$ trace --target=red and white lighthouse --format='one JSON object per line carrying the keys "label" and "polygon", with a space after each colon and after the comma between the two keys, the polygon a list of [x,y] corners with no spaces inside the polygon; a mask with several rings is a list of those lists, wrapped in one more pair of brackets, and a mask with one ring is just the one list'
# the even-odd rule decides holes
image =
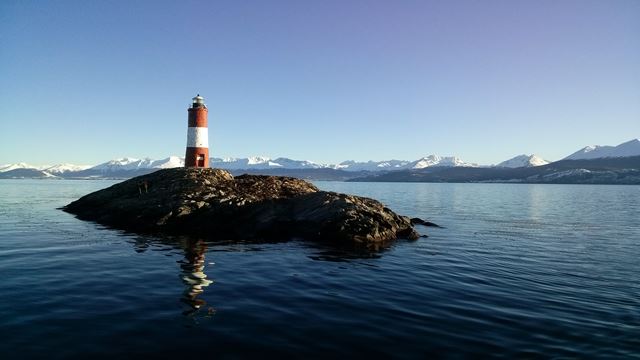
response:
{"label": "red and white lighthouse", "polygon": [[187,143],[185,159],[185,167],[208,168],[209,164],[208,137],[208,122],[207,118],[208,112],[206,105],[204,103],[204,98],[198,94],[193,100],[192,106],[188,110],[188,122]]}

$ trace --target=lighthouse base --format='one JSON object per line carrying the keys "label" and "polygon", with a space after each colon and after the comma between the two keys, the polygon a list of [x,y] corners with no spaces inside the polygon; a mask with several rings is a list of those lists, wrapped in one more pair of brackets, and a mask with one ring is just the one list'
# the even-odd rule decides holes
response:
{"label": "lighthouse base", "polygon": [[209,153],[208,148],[200,147],[187,147],[185,157],[185,167],[198,168],[209,168]]}

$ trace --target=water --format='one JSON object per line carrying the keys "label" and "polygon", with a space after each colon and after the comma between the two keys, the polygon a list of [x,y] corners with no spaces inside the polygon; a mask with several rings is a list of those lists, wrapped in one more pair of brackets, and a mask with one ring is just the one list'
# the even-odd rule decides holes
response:
{"label": "water", "polygon": [[77,358],[152,355],[166,357],[200,355],[230,358],[273,355],[420,358],[430,355],[458,358],[480,354],[507,357],[640,357],[640,186],[597,186],[494,184],[404,184],[317,182],[320,188],[377,198],[401,214],[426,218],[447,228],[419,228],[431,237],[413,242],[401,241],[379,253],[351,253],[303,242],[226,244],[184,239],[140,236],[82,221],[55,209],[87,193],[113,184],[109,181],[70,181],[0,180],[0,358]]}

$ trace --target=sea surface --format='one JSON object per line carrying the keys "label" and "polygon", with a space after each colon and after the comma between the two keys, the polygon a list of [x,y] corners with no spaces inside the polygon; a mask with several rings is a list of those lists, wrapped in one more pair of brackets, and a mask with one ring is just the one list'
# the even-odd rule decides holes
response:
{"label": "sea surface", "polygon": [[400,241],[376,253],[331,248],[300,241],[272,243],[212,243],[196,239],[141,236],[85,222],[57,209],[85,194],[109,186],[115,181],[31,180],[0,180],[0,359],[48,358],[117,358],[151,356],[158,358],[200,357],[205,358],[279,357],[318,358],[468,358],[480,355],[510,358],[640,358],[640,186],[367,183],[315,182],[320,188],[376,198],[400,214],[429,219],[445,228],[417,228],[430,237],[412,241]]}

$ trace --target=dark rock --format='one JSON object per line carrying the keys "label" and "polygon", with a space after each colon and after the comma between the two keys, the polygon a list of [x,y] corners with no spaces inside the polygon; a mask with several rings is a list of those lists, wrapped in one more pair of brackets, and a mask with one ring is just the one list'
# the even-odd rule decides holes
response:
{"label": "dark rock", "polygon": [[411,218],[410,221],[412,225],[421,225],[429,227],[433,227],[442,228],[442,227],[432,222],[418,218]]}
{"label": "dark rock", "polygon": [[[85,196],[65,206],[62,210],[75,214],[79,218],[130,231],[190,235],[212,239],[241,239],[245,240],[303,238],[313,240],[377,244],[401,238],[415,240],[420,236],[413,228],[410,218],[396,214],[377,201],[372,199],[331,192],[320,191],[313,185],[303,180],[286,177],[247,175],[234,177],[226,170],[176,168],[163,170],[131,179]],[[148,185],[141,190],[140,184]]]}

